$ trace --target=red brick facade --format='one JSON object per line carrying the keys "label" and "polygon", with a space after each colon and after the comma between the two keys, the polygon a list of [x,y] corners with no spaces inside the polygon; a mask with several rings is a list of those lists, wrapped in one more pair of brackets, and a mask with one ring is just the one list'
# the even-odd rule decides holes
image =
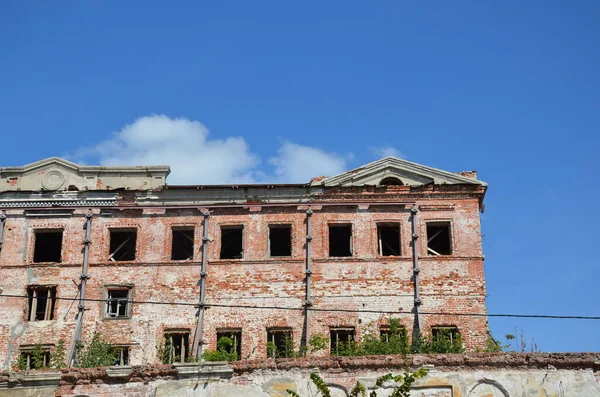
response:
{"label": "red brick facade", "polygon": [[[204,348],[215,349],[217,330],[234,329],[242,331],[242,359],[265,359],[268,328],[290,328],[296,347],[305,341],[304,327],[307,320],[309,336],[317,334],[329,335],[330,327],[353,327],[358,340],[369,329],[375,330],[388,322],[390,317],[399,318],[410,334],[415,324],[411,208],[417,208],[420,312],[486,313],[484,271],[479,217],[486,185],[462,183],[446,184],[429,183],[420,185],[352,186],[271,185],[204,187],[172,187],[151,190],[101,192],[115,203],[92,206],[91,192],[68,192],[78,203],[42,209],[15,203],[18,197],[38,206],[43,197],[34,193],[13,193],[0,195],[0,209],[6,213],[0,257],[0,287],[2,295],[27,296],[29,286],[55,286],[57,298],[51,320],[30,321],[28,298],[0,296],[0,363],[7,368],[18,359],[21,346],[38,343],[52,345],[62,338],[70,345],[76,323],[78,287],[82,270],[85,214],[92,209],[91,240],[86,298],[98,301],[86,301],[83,322],[83,340],[87,340],[95,330],[113,344],[128,345],[130,364],[155,363],[165,331],[189,331],[191,345],[198,320],[197,313],[202,256],[203,212],[208,211],[206,298],[203,333]],[[463,317],[422,314],[422,330],[427,335],[433,325],[458,326],[467,349],[483,348],[486,340],[487,317]],[[61,262],[33,263],[36,232],[63,229]],[[121,228],[137,231],[134,261],[109,261],[110,230]],[[107,286],[119,286],[131,289],[129,316],[106,319],[104,302]],[[427,247],[427,223],[440,221],[450,226],[451,255],[429,255]],[[332,223],[351,225],[351,257],[329,257],[329,227]],[[243,226],[243,258],[220,259],[222,226]],[[269,257],[269,225],[291,225],[291,257]],[[171,261],[172,228],[193,227],[193,259]],[[400,232],[400,256],[379,256],[377,224],[398,225]],[[305,320],[306,283],[307,209],[311,209],[311,309]],[[274,307],[259,309],[238,306]],[[407,312],[399,315],[384,312]]]}

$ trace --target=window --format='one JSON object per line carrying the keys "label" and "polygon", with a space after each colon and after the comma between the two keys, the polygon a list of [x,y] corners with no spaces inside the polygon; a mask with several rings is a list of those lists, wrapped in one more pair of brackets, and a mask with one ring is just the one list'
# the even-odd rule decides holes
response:
{"label": "window", "polygon": [[220,259],[235,259],[243,257],[243,226],[221,226],[221,244]]}
{"label": "window", "polygon": [[329,257],[343,257],[352,256],[352,226],[349,224],[329,224]]}
{"label": "window", "polygon": [[135,260],[136,254],[136,242],[137,232],[136,230],[116,229],[112,229],[110,232],[110,254],[108,259],[112,261],[128,261]]}
{"label": "window", "polygon": [[219,342],[222,338],[226,338],[230,339],[232,343],[230,347],[226,347],[227,353],[237,353],[237,360],[241,359],[241,346],[242,330],[221,330],[217,332],[217,348],[220,348],[221,346]]}
{"label": "window", "polygon": [[330,348],[332,353],[334,353],[341,348],[343,343],[353,342],[355,337],[355,332],[354,328],[350,327],[344,328],[330,328]]}
{"label": "window", "polygon": [[63,234],[63,229],[55,230],[35,231],[35,240],[33,262],[61,262],[61,257]]}
{"label": "window", "polygon": [[189,356],[189,331],[169,331],[165,333],[164,349],[162,353],[163,357],[162,356],[163,363],[169,364],[176,363],[183,363]]}
{"label": "window", "polygon": [[52,320],[54,317],[54,312],[56,293],[56,287],[52,286],[30,286],[28,289],[28,301],[29,305],[28,310],[28,317],[29,321],[35,321]]}
{"label": "window", "polygon": [[427,251],[428,255],[452,255],[452,249],[450,229],[450,222],[437,222],[435,223],[427,223]]}
{"label": "window", "polygon": [[403,185],[403,183],[399,178],[393,177],[387,177],[383,179],[382,179],[380,183],[380,185],[390,186],[401,185],[399,186]]}
{"label": "window", "polygon": [[401,326],[396,327],[386,326],[380,326],[380,340],[386,343],[390,343],[392,337],[397,335],[403,340],[407,340],[407,332],[405,327]]}
{"label": "window", "polygon": [[194,228],[193,227],[189,228],[182,228],[172,229],[172,245],[171,260],[192,260],[194,252]]}
{"label": "window", "polygon": [[47,368],[50,364],[50,350],[53,345],[24,345],[20,346],[20,350],[19,369],[24,370],[35,370]]}
{"label": "window", "polygon": [[116,353],[115,366],[124,366],[129,365],[129,350],[130,350],[129,346],[113,346],[113,348]]}
{"label": "window", "polygon": [[437,342],[447,341],[451,344],[458,342],[462,343],[460,340],[460,332],[456,326],[434,326],[431,328],[432,336],[433,340]]}
{"label": "window", "polygon": [[381,256],[397,256],[401,255],[400,234],[400,224],[377,224],[378,240],[378,254]]}
{"label": "window", "polygon": [[274,329],[276,328],[267,330],[267,354],[269,358],[281,358],[292,357],[294,353],[294,346],[291,329],[287,328]]}
{"label": "window", "polygon": [[271,257],[291,256],[291,225],[269,225],[269,253]]}
{"label": "window", "polygon": [[112,287],[106,289],[106,293],[105,318],[125,318],[130,316],[130,297],[131,287]]}

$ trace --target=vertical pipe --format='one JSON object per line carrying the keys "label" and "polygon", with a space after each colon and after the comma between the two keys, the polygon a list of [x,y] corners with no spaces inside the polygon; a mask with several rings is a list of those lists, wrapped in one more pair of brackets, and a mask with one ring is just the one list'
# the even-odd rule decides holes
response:
{"label": "vertical pipe", "polygon": [[306,212],[306,232],[305,265],[306,287],[305,314],[305,329],[304,346],[308,346],[308,343],[310,339],[309,324],[309,309],[312,305],[311,288],[312,265],[311,261],[312,249],[311,242],[312,244],[311,225],[311,217],[313,213],[312,209],[308,208]]}
{"label": "vertical pipe", "polygon": [[77,320],[74,336],[68,352],[67,362],[68,366],[77,365],[77,347],[78,343],[81,339],[83,319],[85,309],[86,283],[88,278],[88,266],[89,250],[91,242],[91,232],[92,212],[91,208],[86,215],[85,234],[85,238],[83,242],[84,246],[83,261],[82,273],[80,277],[81,282],[80,283],[79,300]]}
{"label": "vertical pipe", "polygon": [[[418,258],[419,253],[418,240],[419,236],[418,231],[417,217],[418,209],[415,204],[411,209],[412,244],[413,268],[414,294],[414,307],[416,331],[420,334],[422,330],[421,319],[419,310],[421,303],[419,288],[419,274],[420,272]],[[412,334],[415,334],[414,330]]]}
{"label": "vertical pipe", "polygon": [[193,348],[194,355],[198,357],[202,354],[203,338],[204,324],[205,306],[206,285],[207,267],[207,249],[209,240],[208,235],[208,228],[209,212],[203,212],[203,224],[202,247],[202,257],[200,278],[199,282],[200,286],[200,290],[198,310],[198,318],[197,325],[194,337]]}
{"label": "vertical pipe", "polygon": [[3,240],[4,230],[6,219],[7,217],[5,211],[2,211],[0,214],[0,252],[1,252],[3,244]]}

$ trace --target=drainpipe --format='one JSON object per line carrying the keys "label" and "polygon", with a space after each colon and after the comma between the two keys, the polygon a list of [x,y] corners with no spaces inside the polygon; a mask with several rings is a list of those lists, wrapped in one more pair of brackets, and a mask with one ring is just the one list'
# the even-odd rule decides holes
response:
{"label": "drainpipe", "polygon": [[198,308],[198,318],[196,330],[194,338],[193,349],[195,357],[201,357],[203,343],[204,317],[206,307],[205,306],[206,285],[207,267],[207,251],[209,239],[208,236],[208,228],[209,212],[203,212],[203,225],[202,248],[202,257],[200,278],[199,282],[200,286],[200,292]]}
{"label": "drainpipe", "polygon": [[312,249],[311,242],[312,244],[311,225],[311,217],[313,213],[312,209],[309,208],[306,212],[306,232],[305,265],[306,287],[305,314],[305,338],[304,342],[307,347],[310,339],[309,324],[309,309],[312,305],[311,290],[311,286],[312,266],[311,261]]}
{"label": "drainpipe", "polygon": [[0,252],[1,252],[3,244],[3,240],[4,228],[7,216],[6,215],[5,211],[2,211],[0,214]]}
{"label": "drainpipe", "polygon": [[78,343],[81,339],[83,319],[85,309],[86,283],[88,278],[88,266],[89,250],[91,242],[91,232],[92,210],[90,209],[86,215],[85,234],[85,238],[83,242],[84,246],[83,263],[82,273],[80,277],[81,281],[79,295],[80,296],[78,308],[77,322],[73,340],[68,351],[67,362],[68,366],[77,365],[77,347]]}
{"label": "drainpipe", "polygon": [[[418,244],[418,240],[419,236],[418,232],[417,217],[418,209],[415,204],[411,209],[412,244],[413,268],[414,292],[414,307],[416,331],[420,333],[422,332],[421,319],[419,309],[422,302],[421,302],[419,290],[419,274],[420,272],[418,258],[419,253]],[[412,334],[416,334],[414,330]]]}

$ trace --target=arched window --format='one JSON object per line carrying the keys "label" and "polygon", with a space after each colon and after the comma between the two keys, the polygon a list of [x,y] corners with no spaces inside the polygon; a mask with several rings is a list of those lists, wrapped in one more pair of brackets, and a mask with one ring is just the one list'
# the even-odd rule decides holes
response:
{"label": "arched window", "polygon": [[386,177],[380,181],[380,185],[404,185],[402,181],[399,179],[395,177]]}

